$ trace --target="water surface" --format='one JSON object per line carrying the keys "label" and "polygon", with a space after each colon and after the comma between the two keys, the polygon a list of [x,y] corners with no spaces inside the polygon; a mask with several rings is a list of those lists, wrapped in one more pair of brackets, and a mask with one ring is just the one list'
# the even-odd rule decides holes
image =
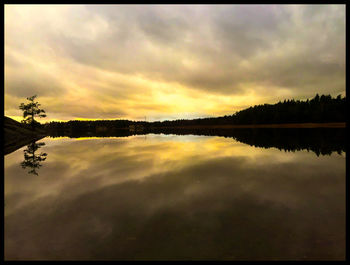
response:
{"label": "water surface", "polygon": [[323,155],[305,150],[294,152],[281,151],[276,148],[263,148],[251,146],[230,138],[187,135],[182,136],[149,134],[126,137],[86,138],[44,138],[36,143],[44,143],[35,150],[35,157],[46,154],[33,173],[30,166],[22,167],[24,160],[26,165],[32,164],[23,155],[28,152],[28,145],[5,157],[5,260],[31,259],[68,260],[176,259],[281,260],[329,260],[345,258],[345,152]]}

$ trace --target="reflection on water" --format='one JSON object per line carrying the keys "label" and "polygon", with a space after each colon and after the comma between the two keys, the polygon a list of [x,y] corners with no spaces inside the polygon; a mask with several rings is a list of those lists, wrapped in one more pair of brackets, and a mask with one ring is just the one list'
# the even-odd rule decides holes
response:
{"label": "reflection on water", "polygon": [[38,175],[37,170],[38,169],[42,166],[41,162],[46,160],[47,157],[47,153],[40,152],[42,153],[38,154],[35,152],[40,148],[46,144],[44,142],[36,143],[34,140],[33,142],[29,144],[25,150],[23,150],[24,156],[24,161],[20,162],[23,169],[30,168],[30,169],[27,174],[33,174]]}
{"label": "reflection on water", "polygon": [[23,157],[22,149],[5,156],[5,259],[98,260],[168,259],[287,260],[337,260],[345,258],[345,154],[334,153],[329,156],[316,156],[312,151],[282,152],[275,148],[265,149],[246,145],[231,138],[183,135],[152,135],[117,138],[83,139],[57,138],[45,138],[46,145],[42,147],[43,152],[50,154],[50,158],[40,170],[39,176],[29,175],[18,166]]}
{"label": "reflection on water", "polygon": [[317,156],[322,155],[329,155],[333,152],[341,153],[345,151],[345,139],[346,132],[345,128],[285,128],[247,128],[243,129],[197,128],[147,128],[140,132],[125,130],[95,131],[84,130],[82,131],[78,128],[72,130],[68,132],[58,132],[60,131],[51,132],[51,137],[67,136],[73,138],[97,136],[95,137],[109,137],[113,136],[122,137],[151,133],[162,134],[191,135],[220,136],[231,138],[244,143],[254,146],[267,148],[274,147],[286,151],[295,151],[304,150],[313,151]]}

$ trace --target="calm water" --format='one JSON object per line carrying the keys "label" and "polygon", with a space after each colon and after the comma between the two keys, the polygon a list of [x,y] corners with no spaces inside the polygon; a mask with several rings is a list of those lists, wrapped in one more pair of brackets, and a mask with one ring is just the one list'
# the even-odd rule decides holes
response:
{"label": "calm water", "polygon": [[[287,152],[272,148],[267,149],[255,147],[227,138],[211,136],[194,136],[156,135],[152,134],[118,138],[47,138],[37,141],[46,145],[34,147],[23,147],[5,157],[5,259],[71,259],[95,260],[108,259],[208,259],[251,260],[292,259],[345,259],[345,153],[320,156],[308,151]],[[34,162],[43,165],[31,172],[30,148],[34,149],[36,156],[44,160]]]}

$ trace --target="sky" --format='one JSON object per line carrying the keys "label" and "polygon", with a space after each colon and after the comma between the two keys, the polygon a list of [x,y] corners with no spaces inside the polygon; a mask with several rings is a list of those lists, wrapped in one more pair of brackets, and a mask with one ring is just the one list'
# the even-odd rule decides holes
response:
{"label": "sky", "polygon": [[55,120],[92,119],[170,120],[229,115],[253,105],[266,103],[273,104],[285,99],[309,99],[318,94],[345,95],[345,5],[44,5],[5,5],[5,84],[4,91],[5,115],[18,120],[22,119],[22,113],[18,106],[35,93],[41,106],[47,112],[47,117],[38,121],[43,122]]}

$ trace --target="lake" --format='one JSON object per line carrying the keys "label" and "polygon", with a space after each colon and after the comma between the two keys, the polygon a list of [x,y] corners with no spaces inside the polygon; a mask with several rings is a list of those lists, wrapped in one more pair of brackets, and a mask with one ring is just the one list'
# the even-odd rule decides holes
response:
{"label": "lake", "polygon": [[230,137],[163,134],[149,134],[124,137],[85,138],[47,137],[5,156],[5,213],[4,242],[6,260],[209,260],[345,260],[345,152],[332,150],[325,155],[305,148],[289,151],[271,146],[267,148],[247,144]]}

